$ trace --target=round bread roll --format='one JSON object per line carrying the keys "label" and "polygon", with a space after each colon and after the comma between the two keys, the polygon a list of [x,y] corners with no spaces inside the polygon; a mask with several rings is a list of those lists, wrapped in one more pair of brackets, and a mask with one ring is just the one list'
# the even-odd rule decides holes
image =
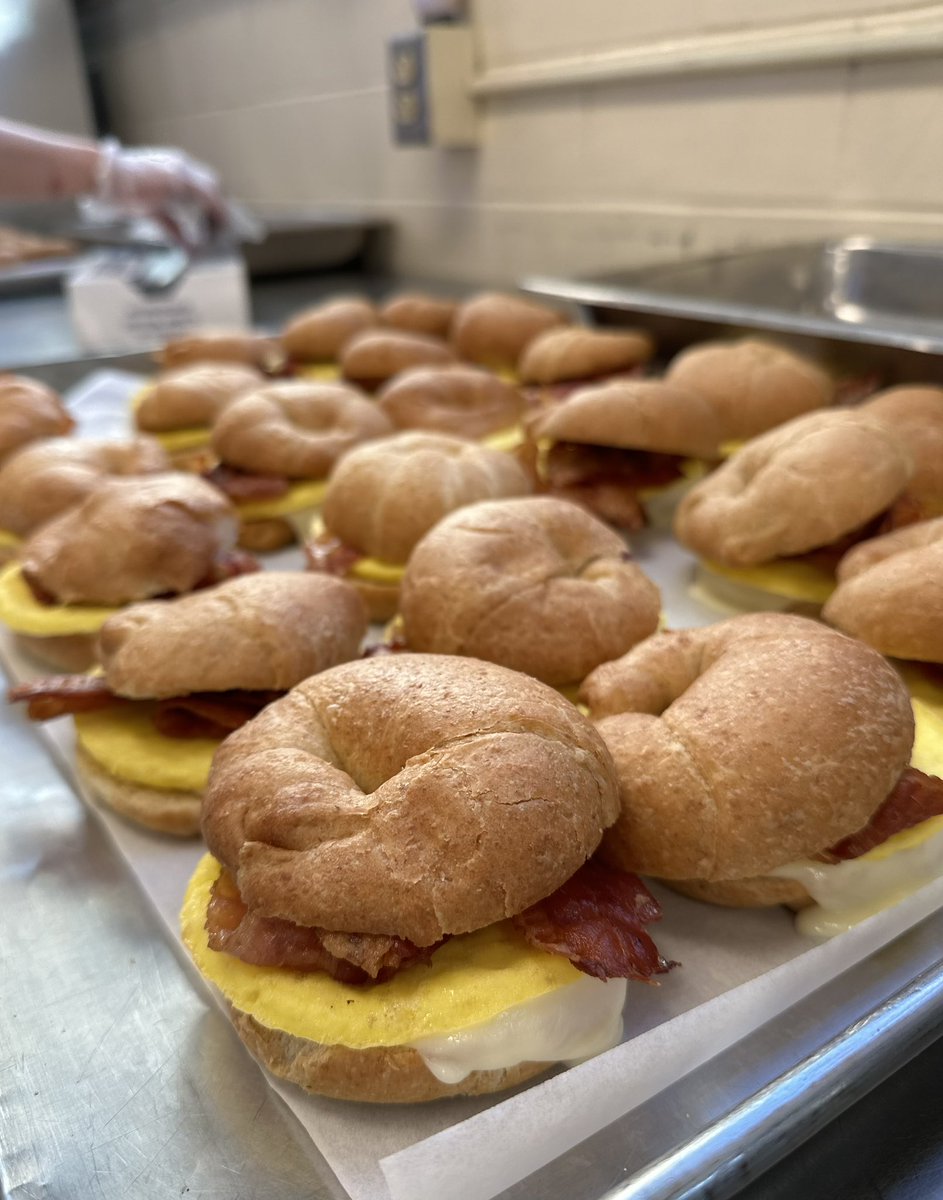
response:
{"label": "round bread roll", "polygon": [[355,389],[341,384],[292,381],[266,386],[239,398],[224,410],[213,428],[212,446],[225,464],[250,472],[280,476],[292,479],[322,479],[328,474],[336,461],[356,444],[391,433],[393,426],[387,416]]}
{"label": "round bread roll", "polygon": [[12,374],[0,374],[0,464],[21,447],[39,439],[55,437],[69,433],[74,428],[74,421],[64,407],[58,393],[36,380]]}
{"label": "round bread roll", "polygon": [[454,355],[446,343],[440,339],[425,335],[394,330],[369,330],[356,336],[345,345],[340,357],[341,370],[345,379],[369,391],[374,391],[395,375],[410,368],[421,366],[443,366],[454,362]]}
{"label": "round bread roll", "polygon": [[802,416],[749,442],[684,497],[675,516],[675,533],[680,541],[701,556],[732,566],[753,565],[822,547],[855,530],[888,507],[904,491],[913,472],[913,462],[905,448],[878,419],[849,410],[831,410]]}
{"label": "round bread roll", "polygon": [[215,756],[204,801],[203,828],[209,850],[228,868],[246,905],[263,914],[330,931],[389,934],[429,947],[446,935],[474,931],[524,910],[562,885],[596,849],[603,831],[619,814],[616,779],[608,753],[592,726],[559,694],[532,679],[489,663],[443,656],[406,654],[347,663],[307,680],[226,739]]}
{"label": "round bread roll", "polygon": [[654,635],[617,661],[601,666],[586,679],[580,693],[614,758],[619,775],[622,813],[604,841],[603,855],[623,869],[676,881],[755,881],[777,867],[816,855],[867,824],[908,765],[915,732],[909,695],[897,672],[873,649],[803,617],[766,613],[740,616],[706,628]]}
{"label": "round bread roll", "polygon": [[880,537],[860,543],[841,559],[837,572],[839,584],[822,611],[827,621],[889,656],[943,663],[943,517],[904,527]]}
{"label": "round bread roll", "polygon": [[252,366],[269,373],[280,366],[285,358],[277,340],[250,332],[223,330],[208,330],[171,339],[155,357],[165,369],[169,369],[200,362],[228,362]]}
{"label": "round bread roll", "polygon": [[171,463],[162,447],[148,436],[118,441],[106,441],[86,439],[54,439],[25,447],[0,467],[0,527],[21,537],[26,536],[67,509],[79,503],[109,477],[144,476],[168,471]]}
{"label": "round bread roll", "polygon": [[71,674],[87,672],[96,663],[96,634],[73,634],[53,636],[36,636],[13,632],[13,639],[21,653],[54,670]]}
{"label": "round bread roll", "polygon": [[105,770],[80,744],[75,747],[75,760],[78,775],[98,803],[137,824],[161,833],[179,837],[192,837],[199,834],[202,798],[198,793],[182,790],[154,789],[118,777]]}
{"label": "round bread roll", "polygon": [[547,384],[609,376],[649,361],[655,350],[651,336],[642,330],[604,331],[574,327],[570,328],[552,328],[534,338],[525,348],[517,368],[519,378],[523,384]]}
{"label": "round bread roll", "polygon": [[350,339],[376,325],[378,319],[376,309],[370,301],[357,297],[342,297],[303,311],[290,320],[280,336],[282,348],[291,359],[302,362],[337,362],[344,346]]}
{"label": "round bread roll", "polygon": [[21,554],[23,575],[61,604],[120,605],[160,595],[190,591],[208,576],[220,557],[235,547],[238,523],[233,507],[217,489],[200,479],[178,472],[137,479],[110,479],[100,483],[85,499],[42,527],[27,540]]}
{"label": "round bread roll", "polygon": [[451,342],[459,358],[494,369],[515,369],[527,344],[540,334],[551,328],[569,323],[563,314],[546,306],[518,296],[499,293],[481,293],[462,304],[455,315],[450,332]]}
{"label": "round bread roll", "polygon": [[537,415],[530,425],[532,436],[537,439],[627,448],[697,457],[710,457],[716,453],[721,437],[720,427],[711,406],[696,394],[656,381],[621,381],[581,389],[560,403]]}
{"label": "round bread roll", "polygon": [[402,433],[356,448],[339,463],[330,480],[322,507],[324,524],[330,532],[361,553],[389,563],[405,563],[420,538],[447,513],[478,500],[524,495],[532,491],[532,481],[522,466],[510,455],[468,441],[436,433]]}
{"label": "round bread roll", "polygon": [[547,497],[526,497],[472,504],[446,517],[415,546],[402,583],[400,608],[407,644],[414,650],[479,658],[522,671],[554,686],[580,682],[595,666],[621,655],[659,627],[660,591],[629,558],[623,539],[584,510],[568,502]]}
{"label": "round bread roll", "polygon": [[135,412],[135,422],[138,428],[146,432],[167,432],[180,429],[211,425],[225,406],[237,397],[260,386],[264,381],[263,374],[251,366],[234,363],[198,363],[161,374],[142,394]]}
{"label": "round bread roll", "polygon": [[907,486],[907,494],[916,502],[921,518],[943,514],[943,388],[928,386],[902,386],[879,393],[861,406],[860,411],[885,421],[897,439],[904,444],[914,460],[915,472]]}
{"label": "round bread roll", "polygon": [[383,388],[377,402],[397,428],[426,430],[477,439],[515,425],[521,417],[523,401],[518,390],[491,373],[471,366],[455,365],[446,367],[420,367],[400,373]]}
{"label": "round bread roll", "polygon": [[448,336],[451,324],[459,306],[457,302],[419,293],[401,293],[388,300],[380,309],[380,320],[384,326],[409,332],[424,334],[444,339]]}
{"label": "round bread roll", "polygon": [[782,347],[758,339],[749,338],[733,342],[713,341],[695,345],[681,352],[671,363],[665,377],[672,384],[703,396],[714,408],[722,425],[724,441],[748,439],[811,411],[825,407],[833,402],[835,387],[829,375],[817,365]]}

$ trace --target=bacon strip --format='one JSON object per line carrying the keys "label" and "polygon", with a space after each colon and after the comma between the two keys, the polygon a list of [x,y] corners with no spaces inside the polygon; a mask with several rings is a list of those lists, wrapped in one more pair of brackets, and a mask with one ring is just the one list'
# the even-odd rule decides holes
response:
{"label": "bacon strip", "polygon": [[287,478],[246,472],[225,465],[219,464],[203,474],[206,480],[226,495],[235,503],[272,499],[276,499],[286,494],[291,487]]}
{"label": "bacon strip", "polygon": [[159,701],[152,719],[155,727],[164,736],[180,738],[223,738],[249,721],[263,708],[285,694],[279,691],[232,690],[218,693],[198,693]]}
{"label": "bacon strip", "polygon": [[895,834],[919,824],[935,816],[943,815],[943,779],[929,775],[909,766],[904,771],[895,787],[864,828],[839,842],[819,856],[821,862],[834,863],[859,857],[886,841]]}
{"label": "bacon strip", "polygon": [[324,535],[305,544],[305,554],[310,570],[343,578],[349,574],[351,568],[363,555],[334,536]]}
{"label": "bacon strip", "polygon": [[670,483],[681,477],[682,456],[648,451],[568,442],[557,442],[549,450],[546,462],[547,480],[551,487],[564,487],[602,481],[626,484],[638,489],[659,486]]}
{"label": "bacon strip", "polygon": [[600,979],[621,978],[650,982],[653,975],[664,973],[678,964],[664,960],[644,928],[646,924],[659,920],[662,912],[656,900],[636,876],[590,860],[558,890],[511,920],[530,943],[544,950],[567,957],[579,971]]}
{"label": "bacon strip", "polygon": [[8,690],[7,698],[10,703],[26,702],[28,719],[39,721],[51,720],[62,715],[93,711],[116,705],[125,705],[131,702],[114,694],[103,678],[80,675],[64,675],[23,683]]}

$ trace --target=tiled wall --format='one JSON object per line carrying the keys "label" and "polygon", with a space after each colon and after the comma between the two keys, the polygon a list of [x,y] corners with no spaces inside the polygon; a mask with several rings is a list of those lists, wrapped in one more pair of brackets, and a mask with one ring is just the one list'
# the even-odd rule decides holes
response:
{"label": "tiled wall", "polygon": [[[125,139],[177,143],[218,166],[236,195],[285,207],[321,204],[382,212],[397,222],[399,266],[419,275],[501,281],[529,272],[587,272],[758,242],[779,242],[841,232],[874,232],[894,237],[943,238],[943,158],[938,149],[943,108],[943,58],[931,56],[644,79],[499,96],[482,101],[481,145],[475,150],[396,149],[390,145],[384,70],[385,38],[414,26],[409,0],[99,0],[95,30],[108,98]],[[742,30],[931,8],[886,0],[683,0],[661,5],[636,0],[478,0],[472,11],[480,72],[650,42],[664,44]]]}

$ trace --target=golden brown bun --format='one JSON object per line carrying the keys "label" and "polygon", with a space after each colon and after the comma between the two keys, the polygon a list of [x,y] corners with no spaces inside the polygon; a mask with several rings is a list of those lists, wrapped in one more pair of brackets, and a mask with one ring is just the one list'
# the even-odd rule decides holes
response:
{"label": "golden brown bun", "polygon": [[726,565],[752,565],[826,546],[856,529],[888,507],[906,487],[914,466],[905,448],[878,419],[849,410],[830,410],[801,417],[754,439],[693,488],[682,500],[675,518],[675,534],[681,542],[700,555]]}
{"label": "golden brown bun", "polygon": [[297,539],[296,531],[289,521],[280,517],[247,520],[241,519],[237,544],[241,548],[254,553],[269,553],[293,544]]}
{"label": "golden brown bun", "polygon": [[442,1084],[428,1069],[417,1051],[407,1046],[353,1049],[340,1045],[327,1046],[264,1026],[246,1013],[233,1009],[230,1014],[237,1032],[254,1057],[274,1074],[314,1093],[338,1099],[382,1103],[418,1103],[454,1096],[482,1095],[509,1089],[547,1070],[553,1064],[523,1063],[508,1068],[472,1072],[457,1084]]}
{"label": "golden brown bun", "polygon": [[471,366],[455,365],[444,367],[420,367],[400,373],[383,388],[377,402],[396,427],[403,429],[419,429],[476,439],[513,426],[519,421],[524,402],[518,390],[493,374]]}
{"label": "golden brown bun", "polygon": [[135,413],[135,423],[139,429],[149,432],[163,432],[186,428],[211,425],[225,406],[238,396],[259,386],[265,381],[261,372],[249,366],[235,363],[199,363],[162,373],[144,391]]}
{"label": "golden brown bun", "polygon": [[450,333],[450,340],[458,356],[467,361],[498,369],[514,369],[527,345],[540,334],[556,326],[568,324],[567,318],[560,312],[520,296],[498,293],[480,293],[461,305],[453,320]]}
{"label": "golden brown bun", "polygon": [[324,574],[272,572],[245,575],[176,599],[136,604],[108,619],[99,633],[98,654],[110,688],[120,695],[135,699],[158,699],[196,692],[244,690],[287,690],[309,676],[356,657],[366,630],[366,615],[358,595],[347,583]]}
{"label": "golden brown bun", "polygon": [[914,731],[909,695],[897,672],[874,650],[804,617],[766,613],[736,617],[706,628],[655,635],[618,660],[600,667],[587,678],[580,693],[615,759],[620,780],[622,815],[604,841],[603,854],[624,869],[671,879],[717,881],[764,875],[776,867],[816,854],[866,825],[909,763]]}
{"label": "golden brown bun", "polygon": [[367,331],[351,339],[345,346],[340,357],[341,370],[345,379],[372,392],[395,375],[410,368],[421,366],[443,366],[454,362],[455,357],[448,344],[441,339],[421,334],[382,329]]}
{"label": "golden brown bun", "polygon": [[200,362],[229,362],[252,366],[264,371],[271,371],[280,366],[284,360],[284,354],[276,339],[249,332],[224,330],[214,331],[209,330],[172,339],[154,356],[163,368],[169,369]]}
{"label": "golden brown bun", "polygon": [[85,439],[55,439],[28,446],[9,459],[0,469],[0,527],[23,537],[81,501],[106,478],[114,476],[150,475],[170,470],[170,462],[164,450],[155,439],[143,436],[119,441],[104,441]]}
{"label": "golden brown bun", "polygon": [[943,515],[943,388],[928,386],[903,386],[881,392],[861,406],[862,411],[887,422],[897,439],[907,447],[915,463],[915,472],[907,486],[907,493],[917,501],[925,515]]}
{"label": "golden brown bun", "polygon": [[4,461],[16,450],[36,440],[67,434],[74,428],[74,421],[63,406],[61,399],[55,391],[36,380],[11,374],[0,374],[0,462]]}
{"label": "golden brown bun", "polygon": [[208,575],[219,557],[234,548],[238,524],[234,509],[220,491],[196,477],[178,472],[137,479],[111,479],[103,482],[81,502],[38,530],[24,545],[20,554],[24,574],[61,603],[120,605],[169,593],[189,592]]}
{"label": "golden brown bun", "polygon": [[444,338],[448,336],[451,324],[459,306],[457,302],[418,293],[402,293],[391,298],[380,309],[381,324],[392,328]]}
{"label": "golden brown bun", "polygon": [[668,887],[681,894],[693,899],[726,907],[769,907],[785,905],[797,910],[808,906],[812,901],[806,889],[800,884],[790,880],[764,876],[750,878],[709,882],[702,880],[674,880],[666,881]]}
{"label": "golden brown bun", "polygon": [[212,431],[212,446],[225,464],[247,471],[296,479],[324,479],[337,460],[356,444],[391,433],[394,426],[374,403],[350,386],[301,380],[270,384],[237,399],[222,412]]}
{"label": "golden brown bun", "polygon": [[393,934],[429,946],[448,933],[469,932],[515,914],[554,891],[584,863],[618,813],[617,785],[611,760],[595,729],[559,693],[521,674],[475,660],[432,655],[401,654],[349,662],[305,681],[225,740],[214,759],[204,803],[203,829],[209,849],[233,874],[244,901],[260,913],[330,930]]}
{"label": "golden brown bun", "polygon": [[113,776],[78,744],[75,748],[77,773],[97,801],[135,823],[159,832],[180,837],[195,837],[200,831],[201,796],[197,793],[150,788]]}
{"label": "golden brown bun", "polygon": [[715,455],[721,439],[721,430],[715,414],[707,402],[695,394],[658,381],[620,381],[583,388],[535,417],[530,427],[534,438],[645,450],[698,457],[709,457]]}
{"label": "golden brown bun", "polygon": [[92,634],[63,635],[48,637],[36,636],[16,633],[13,637],[19,648],[35,660],[60,671],[71,673],[86,672],[95,662],[96,635]]}
{"label": "golden brown bun", "polygon": [[901,528],[883,536],[860,543],[843,557],[837,569],[839,584],[822,611],[825,619],[847,633],[859,638],[884,654],[899,658],[943,662],[943,517]]}
{"label": "golden brown bun", "polygon": [[654,353],[654,340],[642,330],[604,331],[574,327],[551,329],[539,335],[527,345],[518,364],[517,373],[522,383],[543,385],[612,375],[648,361]]}
{"label": "golden brown bun", "polygon": [[471,442],[441,434],[420,432],[399,434],[356,448],[339,463],[331,478],[321,508],[326,529],[362,554],[395,564],[404,563],[420,538],[447,513],[475,501],[527,494],[533,490],[532,480],[524,469],[511,455]]}
{"label": "golden brown bun", "polygon": [[724,440],[748,439],[802,415],[830,404],[834,397],[834,384],[827,372],[808,360],[784,348],[762,340],[748,338],[738,341],[712,341],[688,347],[672,361],[665,377],[668,382],[701,395],[714,407],[722,426]]}
{"label": "golden brown bun", "polygon": [[376,325],[378,319],[376,309],[370,301],[356,297],[346,297],[330,301],[299,313],[287,325],[281,335],[281,344],[288,357],[301,362],[333,362],[337,360],[345,344],[354,336]]}
{"label": "golden brown bun", "polygon": [[401,589],[401,610],[407,642],[412,649],[431,653],[465,655],[499,663],[556,686],[581,681],[595,666],[619,656],[659,627],[660,591],[627,556],[624,540],[576,504],[548,497],[529,497],[473,504],[447,516],[420,541],[410,558]]}

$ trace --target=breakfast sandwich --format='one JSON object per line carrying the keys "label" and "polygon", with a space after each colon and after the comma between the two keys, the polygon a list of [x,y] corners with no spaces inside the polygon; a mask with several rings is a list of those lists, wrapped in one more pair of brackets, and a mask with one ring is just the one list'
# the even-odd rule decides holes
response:
{"label": "breakfast sandwich", "polygon": [[542,404],[556,402],[585,387],[626,378],[636,378],[654,353],[655,345],[650,335],[642,330],[601,330],[578,327],[551,328],[527,343],[517,367],[517,376],[530,403]]}
{"label": "breakfast sandwich", "polygon": [[276,339],[249,331],[233,330],[203,330],[169,340],[153,357],[166,370],[196,363],[215,362],[235,363],[253,367],[268,375],[277,374],[283,370],[286,356]]}
{"label": "breakfast sandwich", "polygon": [[355,296],[332,299],[298,313],[287,323],[280,336],[280,344],[289,361],[294,374],[309,378],[332,381],[340,377],[339,359],[345,344],[358,334],[378,325],[378,315],[375,307],[369,300]]}
{"label": "breakfast sandwich", "polygon": [[379,316],[381,324],[390,328],[447,339],[454,318],[459,306],[458,302],[440,297],[419,293],[407,292],[393,295],[380,307]]}
{"label": "breakfast sandwich", "polygon": [[539,335],[550,329],[569,323],[564,314],[550,307],[517,295],[487,292],[477,294],[461,304],[450,325],[450,341],[459,359],[505,374],[516,382],[516,368],[526,347]]}
{"label": "breakfast sandwich", "polygon": [[343,379],[371,393],[376,392],[385,383],[402,372],[416,367],[449,365],[455,361],[455,355],[445,341],[431,335],[379,328],[368,330],[355,336],[346,342],[340,354],[340,366]]}
{"label": "breakfast sandwich", "polygon": [[37,380],[23,376],[3,373],[0,377],[0,465],[21,448],[40,439],[62,436],[71,432],[75,423],[55,391]]}
{"label": "breakfast sandwich", "polygon": [[523,400],[520,390],[492,373],[470,365],[452,365],[441,367],[418,367],[399,373],[380,390],[377,402],[398,429],[436,432],[477,440],[496,449],[513,450],[524,442],[525,435],[520,420],[523,408]]}

